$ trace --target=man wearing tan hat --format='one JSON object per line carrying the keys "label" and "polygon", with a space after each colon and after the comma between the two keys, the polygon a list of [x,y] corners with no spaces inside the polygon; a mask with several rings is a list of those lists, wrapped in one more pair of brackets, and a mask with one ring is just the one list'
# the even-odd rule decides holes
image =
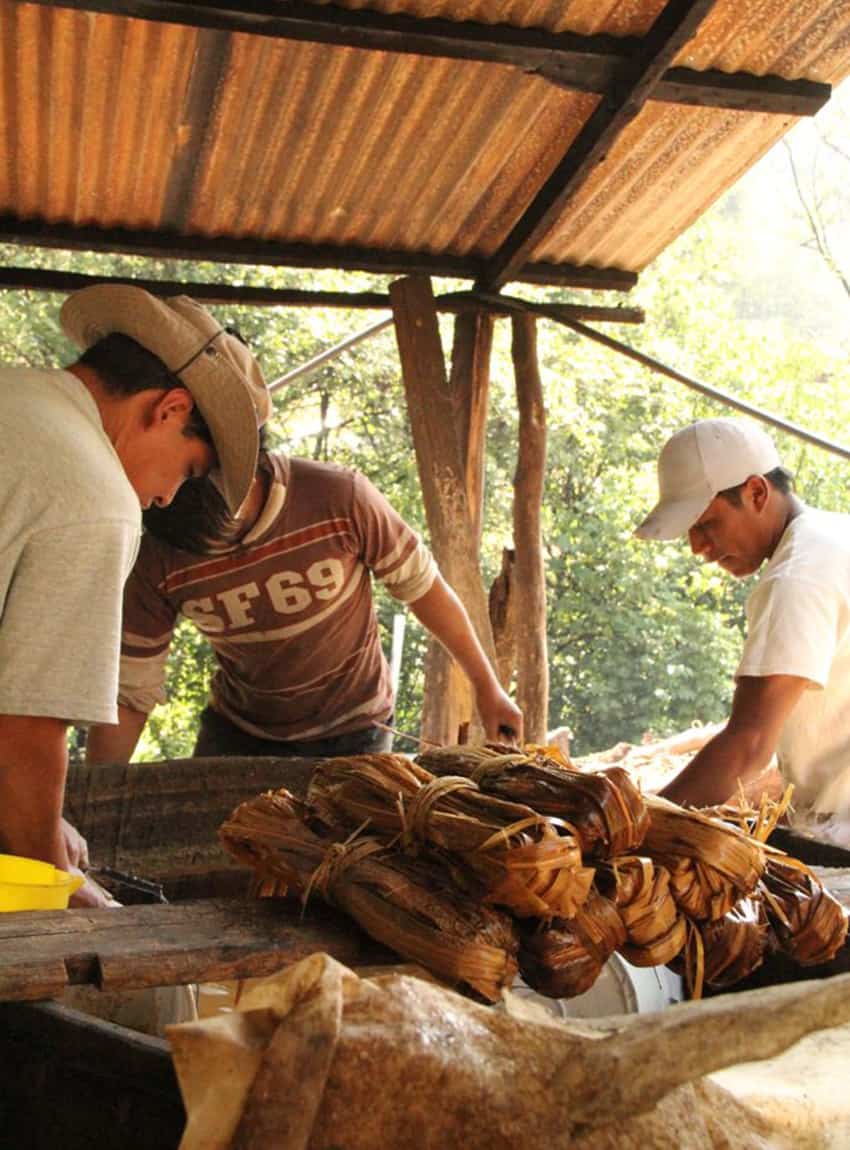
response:
{"label": "man wearing tan hat", "polygon": [[832,841],[850,846],[850,516],[808,508],[793,492],[790,473],[783,467],[772,440],[757,426],[742,419],[719,418],[696,422],[672,436],[662,450],[658,464],[660,500],[636,531],[639,538],[665,540],[687,535],[693,552],[739,578],[754,574],[767,561],[747,601],[747,636],[738,669],[729,722],[661,793],[673,801],[701,806],[723,802],[735,793],[737,782],[765,768],[775,751],[784,777],[794,784],[794,823]]}
{"label": "man wearing tan hat", "polygon": [[[60,313],[62,328],[84,354],[66,371],[0,367],[0,490],[4,507],[0,522],[0,850],[45,860],[66,869],[76,861],[74,833],[61,819],[67,763],[66,733],[69,723],[116,723],[116,699],[123,585],[138,552],[142,508],[167,506],[185,479],[203,476],[216,467],[217,483],[230,510],[236,513],[254,480],[260,427],[270,412],[270,399],[260,370],[243,344],[187,296],[162,301],[130,285],[96,285],[69,296]],[[79,905],[99,905],[103,898],[87,883],[74,898]]]}

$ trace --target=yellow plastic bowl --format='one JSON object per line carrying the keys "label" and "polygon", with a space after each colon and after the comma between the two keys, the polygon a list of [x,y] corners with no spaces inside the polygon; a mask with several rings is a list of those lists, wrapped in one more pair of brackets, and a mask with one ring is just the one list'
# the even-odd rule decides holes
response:
{"label": "yellow plastic bowl", "polygon": [[80,876],[70,874],[46,862],[0,853],[0,912],[32,910],[66,909],[71,894],[83,885],[84,879]]}

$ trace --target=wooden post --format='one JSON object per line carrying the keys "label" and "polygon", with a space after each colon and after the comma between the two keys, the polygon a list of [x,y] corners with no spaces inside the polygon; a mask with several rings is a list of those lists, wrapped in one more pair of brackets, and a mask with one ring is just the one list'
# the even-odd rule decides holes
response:
{"label": "wooden post", "polygon": [[[447,377],[430,279],[415,275],[391,284],[390,291],[407,403],[433,552],[443,574],[463,602],[486,653],[494,661],[495,651],[478,560],[481,511],[470,504],[468,476],[477,477],[473,495],[479,503],[483,468],[483,411],[486,407],[486,371],[461,366],[488,363],[490,322],[466,316],[456,330],[454,388]],[[427,663],[421,737],[442,744],[456,741],[459,726],[472,718],[472,700],[465,677],[452,670],[450,660],[434,652]],[[468,380],[468,400],[462,398],[458,377]]]}
{"label": "wooden post", "polygon": [[496,668],[499,679],[503,687],[509,691],[516,667],[516,617],[514,589],[515,583],[514,573],[515,557],[515,549],[503,547],[501,571],[491,585],[489,593],[489,612],[496,653]]}
{"label": "wooden post", "polygon": [[512,347],[519,417],[519,444],[514,486],[514,529],[515,559],[513,588],[517,650],[517,702],[523,712],[526,740],[543,744],[546,738],[549,687],[546,634],[546,596],[542,544],[541,515],[546,449],[546,418],[537,358],[535,317],[516,314],[512,319]]}

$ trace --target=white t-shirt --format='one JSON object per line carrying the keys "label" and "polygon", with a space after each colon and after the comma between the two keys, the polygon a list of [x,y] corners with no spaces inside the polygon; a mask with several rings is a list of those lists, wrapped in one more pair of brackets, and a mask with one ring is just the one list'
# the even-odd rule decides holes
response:
{"label": "white t-shirt", "polygon": [[736,676],[796,675],[812,681],[800,698],[784,726],[776,753],[784,777],[794,784],[795,823],[819,825],[822,837],[835,837],[850,844],[850,516],[806,508],[788,526],[747,601],[748,634]]}
{"label": "white t-shirt", "polygon": [[55,717],[74,722],[116,723],[122,591],[137,554],[141,522],[140,503],[106,434],[94,398],[75,376],[66,371],[0,367],[0,714]]}

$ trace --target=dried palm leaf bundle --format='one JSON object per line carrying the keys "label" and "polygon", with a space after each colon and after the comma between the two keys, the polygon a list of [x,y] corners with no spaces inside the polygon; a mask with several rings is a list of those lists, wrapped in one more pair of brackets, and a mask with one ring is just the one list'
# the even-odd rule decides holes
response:
{"label": "dried palm leaf bundle", "polygon": [[671,894],[683,912],[693,919],[715,921],[724,917],[739,899],[753,893],[765,867],[765,847],[744,831],[730,824],[678,806],[655,795],[646,798],[650,814],[650,825],[643,843],[643,851],[669,870]]}
{"label": "dried palm leaf bundle", "polygon": [[635,966],[665,965],[682,951],[686,940],[687,922],[671,894],[669,871],[664,867],[640,856],[621,856],[597,870],[597,886],[612,902],[622,920],[626,936],[618,948],[619,953]]}
{"label": "dried palm leaf bundle", "polygon": [[649,816],[643,798],[626,771],[618,766],[595,772],[583,772],[575,769],[561,756],[557,759],[533,747],[531,754],[499,746],[465,746],[432,749],[417,756],[417,762],[437,775],[461,775],[472,778],[484,792],[511,801],[524,803],[543,814],[565,820],[578,836],[585,857],[604,858],[634,851],[642,842],[649,824]]}
{"label": "dried palm leaf bundle", "polygon": [[585,941],[575,927],[575,922],[556,919],[547,924],[524,924],[520,929],[519,967],[521,976],[528,986],[539,993],[552,998],[570,998],[580,995],[591,988],[601,972],[603,964],[588,949]]}
{"label": "dried palm leaf bundle", "polygon": [[306,901],[313,891],[350,916],[373,938],[452,984],[469,987],[489,1001],[499,1000],[502,989],[511,985],[516,973],[518,941],[513,923],[505,914],[483,906],[454,883],[437,859],[406,857],[374,839],[360,836],[343,843],[319,835],[308,825],[309,809],[283,789],[241,804],[219,830],[222,843],[235,858],[253,868],[279,894],[289,889]]}
{"label": "dried palm leaf bundle", "polygon": [[698,924],[703,948],[704,980],[709,986],[720,989],[730,986],[748,976],[762,964],[768,939],[768,924],[762,899],[756,897],[748,897],[741,900],[720,920]]}
{"label": "dried palm leaf bundle", "polygon": [[789,957],[802,965],[814,965],[830,961],[845,944],[848,926],[847,915],[840,903],[826,890],[812,872],[798,860],[769,857],[761,886],[772,931],[779,949]]}
{"label": "dried palm leaf bundle", "polygon": [[408,850],[418,845],[451,853],[472,870],[486,886],[485,901],[505,907],[519,917],[572,917],[589,893],[594,871],[582,865],[580,845],[567,827],[527,807],[483,794],[472,780],[462,777],[436,778],[421,766],[401,756],[376,754],[327,759],[316,768],[308,793],[310,805],[318,817],[329,826],[350,829],[366,824],[376,835],[399,837]]}
{"label": "dried palm leaf bundle", "polygon": [[520,942],[519,961],[521,974],[528,985],[543,994],[555,998],[573,997],[584,992],[592,986],[609,957],[626,942],[626,929],[614,903],[594,888],[574,919],[568,921],[557,919],[545,924],[519,923]]}

